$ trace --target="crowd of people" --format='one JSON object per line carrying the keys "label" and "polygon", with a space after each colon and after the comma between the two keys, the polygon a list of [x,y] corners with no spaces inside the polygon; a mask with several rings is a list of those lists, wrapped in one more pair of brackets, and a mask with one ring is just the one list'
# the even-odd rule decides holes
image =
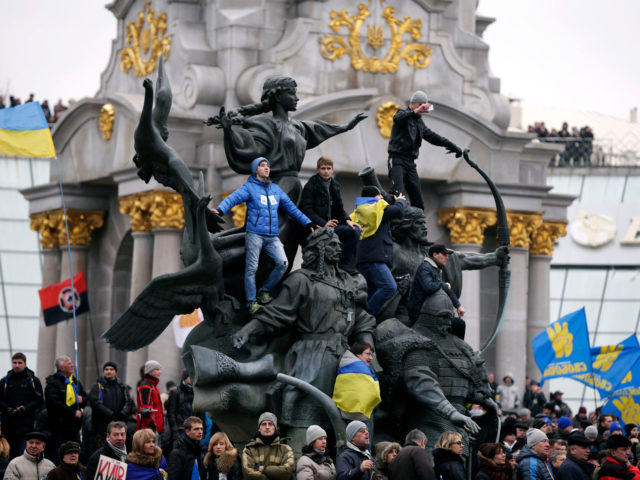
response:
{"label": "crowd of people", "polygon": [[575,126],[570,129],[567,122],[564,121],[560,129],[553,128],[549,131],[544,122],[535,122],[534,125],[528,125],[528,132],[536,134],[539,139],[544,142],[557,143],[564,144],[565,148],[563,152],[554,158],[554,164],[559,166],[566,165],[590,165],[593,151],[594,134],[588,124],[579,129]]}
{"label": "crowd of people", "polygon": [[474,458],[466,458],[463,436],[457,431],[443,431],[431,452],[427,448],[428,437],[417,428],[406,433],[403,444],[387,441],[372,443],[372,418],[366,422],[345,418],[347,445],[334,457],[335,445],[329,445],[330,434],[320,425],[308,425],[302,451],[294,452],[281,432],[276,414],[264,411],[256,421],[256,431],[240,452],[233,440],[205,414],[195,415],[192,410],[193,394],[188,373],[184,373],[179,385],[167,382],[168,396],[158,389],[163,367],[152,359],[143,366],[134,401],[117,375],[117,363],[105,362],[102,375],[87,393],[74,376],[74,367],[69,357],[56,358],[56,372],[46,378],[44,390],[41,381],[26,365],[26,356],[17,352],[12,359],[13,367],[3,379],[0,388],[0,409],[2,416],[0,439],[0,471],[5,480],[82,480],[95,478],[101,456],[127,463],[126,480],[372,480],[467,480],[473,471],[476,480],[640,480],[638,426],[628,423],[623,427],[613,415],[587,411],[583,406],[574,417],[558,390],[545,402],[536,382],[529,382],[521,402],[513,377],[507,374],[496,391],[496,400],[502,403],[502,425],[499,443],[481,443]]}
{"label": "crowd of people", "polygon": [[[48,123],[56,123],[60,117],[68,107],[64,105],[62,99],[59,99],[57,103],[54,105],[52,110],[47,99],[40,102],[40,104],[44,115]],[[0,94],[0,109],[13,107],[24,104],[23,103],[21,99],[12,95],[9,96],[8,104],[5,104],[5,97]],[[35,96],[32,92],[24,102],[25,104],[31,102],[35,101]],[[74,100],[69,100],[69,106],[73,105]]]}

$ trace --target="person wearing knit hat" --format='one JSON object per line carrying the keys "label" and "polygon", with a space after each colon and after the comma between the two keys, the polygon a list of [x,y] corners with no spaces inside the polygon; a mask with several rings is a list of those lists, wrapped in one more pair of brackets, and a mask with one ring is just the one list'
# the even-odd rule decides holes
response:
{"label": "person wearing knit hat", "polygon": [[422,115],[432,111],[433,107],[428,101],[427,94],[419,90],[412,94],[408,108],[399,110],[394,116],[390,139],[388,146],[388,166],[391,192],[397,194],[406,191],[412,206],[424,210],[424,205],[419,177],[416,168],[415,161],[418,157],[420,148],[423,140],[437,146],[445,147],[448,153],[453,153],[458,157],[462,156],[462,149],[449,140],[430,130],[423,121]]}
{"label": "person wearing knit hat", "polygon": [[596,425],[592,425],[585,428],[584,433],[586,437],[592,440],[593,440],[597,439],[598,435],[598,431]]}
{"label": "person wearing knit hat", "polygon": [[557,431],[557,436],[562,439],[566,440],[571,433],[574,428],[572,420],[566,416],[562,416],[558,418],[557,423],[558,430]]}
{"label": "person wearing knit hat", "polygon": [[626,437],[622,435],[611,435],[606,442],[606,447],[609,451],[609,455],[604,460],[598,473],[598,479],[612,479],[635,480],[640,479],[640,470],[635,466],[629,462],[631,452],[632,442]]}
{"label": "person wearing knit hat", "polygon": [[518,465],[517,468],[517,475],[519,480],[553,480],[553,476],[550,472],[547,462],[548,456],[550,452],[550,445],[546,434],[540,430],[535,428],[528,429],[526,437],[527,443],[522,449],[517,458]]}
{"label": "person wearing knit hat", "polygon": [[[277,418],[272,412],[263,412],[258,419],[258,430],[253,439],[248,442],[242,453],[242,463],[243,477],[253,479],[265,478],[274,480],[291,478],[294,470],[294,456],[291,447],[283,442],[277,429]],[[258,476],[258,472],[263,475]]]}
{"label": "person wearing knit hat", "polygon": [[387,301],[396,293],[397,285],[391,272],[393,251],[393,242],[390,225],[391,220],[402,218],[407,204],[404,195],[400,194],[393,197],[396,199],[395,204],[391,205],[386,202],[377,187],[367,186],[362,189],[362,196],[356,198],[355,209],[350,216],[351,221],[357,223],[362,229],[356,255],[356,262],[357,268],[364,277],[367,283],[368,297],[368,310],[372,315],[377,316]]}
{"label": "person wearing knit hat", "polygon": [[348,424],[346,428],[347,446],[336,459],[336,469],[337,477],[346,480],[367,480],[371,478],[373,473],[377,471],[377,465],[375,460],[368,449],[370,440],[368,430],[365,424],[357,419]]}
{"label": "person wearing knit hat", "polygon": [[[244,184],[224,199],[213,212],[221,216],[227,213],[236,205],[246,202],[247,210],[246,217],[244,286],[247,308],[250,314],[256,313],[263,304],[269,303],[273,299],[270,293],[278,284],[289,265],[282,243],[279,238],[279,227],[278,214],[280,208],[305,228],[313,230],[313,222],[299,210],[295,204],[281,188],[270,180],[270,163],[267,158],[257,157],[251,163],[252,174]],[[256,278],[260,254],[263,250],[274,262],[274,266],[265,282],[257,293]]]}
{"label": "person wearing knit hat", "polygon": [[312,425],[307,428],[306,435],[306,443],[302,450],[302,455],[296,465],[296,478],[313,479],[330,479],[335,478],[336,473],[336,469],[333,461],[326,451],[327,443],[327,434],[323,428],[317,425]]}
{"label": "person wearing knit hat", "polygon": [[619,422],[612,422],[609,431],[611,435],[623,435],[622,428]]}
{"label": "person wearing knit hat", "polygon": [[159,390],[158,385],[161,374],[161,367],[160,363],[154,360],[148,360],[144,365],[144,376],[142,381],[137,390],[137,401],[138,409],[136,430],[148,428],[160,434],[164,433],[164,409]]}
{"label": "person wearing knit hat", "polygon": [[100,448],[105,444],[108,424],[113,421],[125,421],[135,412],[136,408],[127,387],[117,376],[118,365],[114,362],[108,360],[103,366],[103,374],[92,387],[88,395],[89,403],[92,409],[91,428],[89,439],[90,451],[94,451]]}
{"label": "person wearing knit hat", "polygon": [[624,426],[625,434],[629,439],[638,438],[639,433],[637,425],[632,423],[626,423]]}
{"label": "person wearing knit hat", "polygon": [[74,480],[86,478],[86,467],[80,464],[79,459],[81,449],[79,443],[71,441],[62,444],[58,451],[61,461],[59,466],[50,471],[46,476],[47,480]]}

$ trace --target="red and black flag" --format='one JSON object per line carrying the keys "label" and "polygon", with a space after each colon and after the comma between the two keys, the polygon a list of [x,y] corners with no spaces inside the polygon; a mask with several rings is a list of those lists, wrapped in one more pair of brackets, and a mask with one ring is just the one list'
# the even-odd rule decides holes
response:
{"label": "red and black flag", "polygon": [[50,326],[67,319],[73,318],[73,302],[75,297],[76,316],[89,311],[88,298],[84,270],[73,276],[74,289],[71,288],[71,278],[59,283],[54,284],[39,290],[39,294],[44,315],[44,321],[46,326]]}

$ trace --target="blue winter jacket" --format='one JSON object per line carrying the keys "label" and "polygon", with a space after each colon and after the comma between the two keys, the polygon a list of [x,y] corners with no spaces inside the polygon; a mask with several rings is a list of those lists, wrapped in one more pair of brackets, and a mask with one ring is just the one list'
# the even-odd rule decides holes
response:
{"label": "blue winter jacket", "polygon": [[267,236],[278,236],[279,232],[278,215],[278,209],[281,205],[287,213],[297,221],[304,226],[311,224],[311,220],[300,211],[286,194],[275,184],[269,181],[265,182],[261,181],[256,176],[250,176],[247,182],[226,198],[216,209],[223,214],[229,211],[234,205],[247,202],[246,232]]}
{"label": "blue winter jacket", "polygon": [[551,471],[551,467],[544,458],[541,457],[528,447],[526,444],[522,449],[516,460],[518,464],[517,471],[517,480],[554,480]]}

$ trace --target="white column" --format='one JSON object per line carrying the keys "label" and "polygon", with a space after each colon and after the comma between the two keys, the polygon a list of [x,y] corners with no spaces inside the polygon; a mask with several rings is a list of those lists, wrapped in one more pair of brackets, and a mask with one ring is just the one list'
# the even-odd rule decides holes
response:
{"label": "white column", "polygon": [[533,379],[540,380],[541,373],[536,364],[534,359],[531,345],[533,338],[548,326],[550,318],[549,305],[550,292],[549,290],[551,257],[547,255],[530,255],[529,260],[529,289],[527,313],[527,364],[526,371],[528,376]]}
{"label": "white column", "polygon": [[[42,312],[41,311],[38,335],[38,352],[36,368],[36,376],[43,379],[54,371],[53,365],[56,355],[56,340],[57,326],[45,326]],[[60,250],[56,248],[48,248],[42,250],[42,286],[45,287],[60,282],[60,269],[61,267]]]}

